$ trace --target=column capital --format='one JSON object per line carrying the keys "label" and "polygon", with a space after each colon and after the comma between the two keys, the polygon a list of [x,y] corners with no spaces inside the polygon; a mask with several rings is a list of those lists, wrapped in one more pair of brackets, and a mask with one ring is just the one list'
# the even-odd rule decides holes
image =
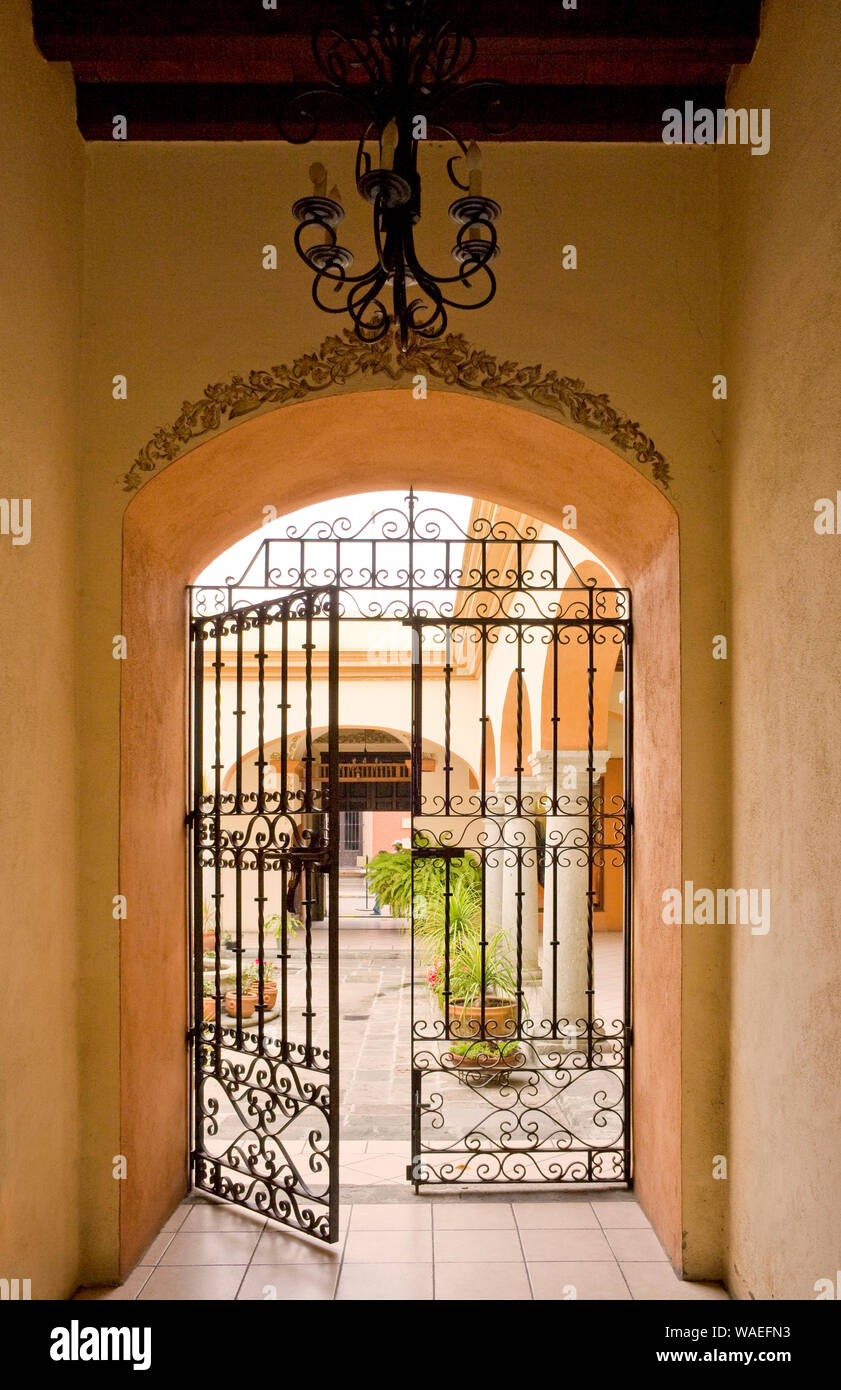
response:
{"label": "column capital", "polygon": [[[518,777],[516,774],[496,776],[493,780],[494,790],[500,794],[516,794],[518,783]],[[528,774],[524,774],[519,780],[524,783],[528,783]]]}
{"label": "column capital", "polygon": [[493,780],[494,798],[487,796],[487,813],[508,817],[515,815],[529,816],[538,813],[538,800],[543,794],[543,787],[536,784],[533,776],[526,774],[519,779],[520,793],[520,801],[517,805],[518,779],[517,775],[496,776]]}
{"label": "column capital", "polygon": [[[567,769],[573,768],[577,779],[587,780],[590,760],[588,749],[542,749],[528,756],[528,761],[532,769],[532,776],[535,780],[544,783],[547,791],[553,783],[553,774],[556,766],[559,785]],[[608,761],[611,755],[609,749],[594,749],[592,753],[593,775],[595,780],[603,775]]]}

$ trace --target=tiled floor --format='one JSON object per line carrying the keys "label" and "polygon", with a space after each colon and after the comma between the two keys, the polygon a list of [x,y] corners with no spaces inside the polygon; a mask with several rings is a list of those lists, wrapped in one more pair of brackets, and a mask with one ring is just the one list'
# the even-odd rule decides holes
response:
{"label": "tiled floor", "polygon": [[[409,1013],[411,982],[407,938],[393,924],[347,925],[341,940],[342,1124],[340,1181],[343,1198],[339,1243],[332,1247],[232,1207],[193,1194],[176,1211],[120,1289],[80,1291],[78,1298],[161,1300],[393,1300],[518,1299],[659,1300],[727,1298],[721,1287],[678,1281],[638,1204],[626,1192],[547,1192],[546,1188],[445,1192],[415,1197],[405,1177],[409,1157]],[[621,944],[616,933],[600,933],[595,942],[600,1014],[608,1020],[618,1016],[621,997]],[[292,1157],[308,1151],[307,1140],[288,1130],[283,1146]],[[323,943],[315,942],[315,982],[326,983],[326,954]]]}
{"label": "tiled floor", "polygon": [[633,1300],[727,1299],[721,1286],[678,1281],[637,1203],[626,1195],[523,1197],[511,1202],[485,1197],[377,1201],[376,1189],[359,1188],[360,1200],[341,1207],[340,1241],[332,1248],[254,1215],[194,1195],[180,1205],[131,1275],[119,1289],[82,1289],[76,1298],[135,1300],[457,1300]]}

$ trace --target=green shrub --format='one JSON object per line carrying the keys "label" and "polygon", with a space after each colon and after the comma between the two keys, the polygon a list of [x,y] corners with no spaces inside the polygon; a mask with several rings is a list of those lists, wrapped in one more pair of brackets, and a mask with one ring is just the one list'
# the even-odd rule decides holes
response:
{"label": "green shrub", "polygon": [[520,1054],[521,1045],[517,1040],[499,1041],[491,1039],[487,1039],[479,1041],[468,1041],[447,1043],[447,1051],[455,1056],[475,1058],[478,1065],[483,1061],[492,1062],[510,1057],[512,1061]]}
{"label": "green shrub", "polygon": [[[367,869],[368,890],[376,895],[381,905],[390,909],[395,917],[407,917],[411,914],[413,890],[412,855],[408,847],[397,850],[381,851],[371,859]],[[416,924],[424,920],[435,904],[443,902],[445,890],[446,870],[444,859],[418,857],[414,865],[414,903]],[[469,883],[476,891],[481,891],[481,866],[473,855],[467,853],[450,860],[450,887],[452,892],[459,883]]]}

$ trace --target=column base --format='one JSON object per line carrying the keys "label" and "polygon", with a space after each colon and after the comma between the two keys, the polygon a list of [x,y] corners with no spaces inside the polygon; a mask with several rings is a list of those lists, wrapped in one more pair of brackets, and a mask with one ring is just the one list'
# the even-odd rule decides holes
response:
{"label": "column base", "polygon": [[559,1033],[557,1038],[543,1038],[535,1041],[535,1047],[543,1055],[550,1055],[559,1051],[566,1053],[588,1053],[588,1044],[586,1036],[568,1038]]}

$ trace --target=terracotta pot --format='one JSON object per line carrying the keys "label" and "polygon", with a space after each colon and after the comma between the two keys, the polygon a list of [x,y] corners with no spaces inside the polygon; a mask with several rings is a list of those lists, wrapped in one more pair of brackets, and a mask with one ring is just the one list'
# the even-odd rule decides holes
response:
{"label": "terracotta pot", "polygon": [[[241,1014],[243,1018],[251,1017],[255,1011],[258,1000],[257,994],[244,992],[241,996]],[[235,1017],[237,1012],[237,996],[236,989],[225,993],[225,1010],[228,1015]]]}
{"label": "terracotta pot", "polygon": [[[266,1009],[273,1009],[276,1003],[278,991],[278,986],[276,981],[265,981],[263,985],[263,1002]],[[258,995],[258,1003],[259,1001],[259,993]]]}
{"label": "terracotta pot", "polygon": [[214,1020],[216,1016],[216,999],[213,997],[203,997],[203,1016],[204,1020]]}
{"label": "terracotta pot", "polygon": [[206,929],[203,933],[203,953],[213,953],[215,950],[215,930],[208,931]]}
{"label": "terracotta pot", "polygon": [[516,1031],[517,1019],[517,1006],[515,1001],[487,996],[484,1005],[485,1030],[482,1034],[482,1009],[479,1001],[465,1006],[462,1000],[450,1000],[449,1017],[452,1036],[463,1039],[478,1039],[482,1037],[495,1040],[513,1037]]}

